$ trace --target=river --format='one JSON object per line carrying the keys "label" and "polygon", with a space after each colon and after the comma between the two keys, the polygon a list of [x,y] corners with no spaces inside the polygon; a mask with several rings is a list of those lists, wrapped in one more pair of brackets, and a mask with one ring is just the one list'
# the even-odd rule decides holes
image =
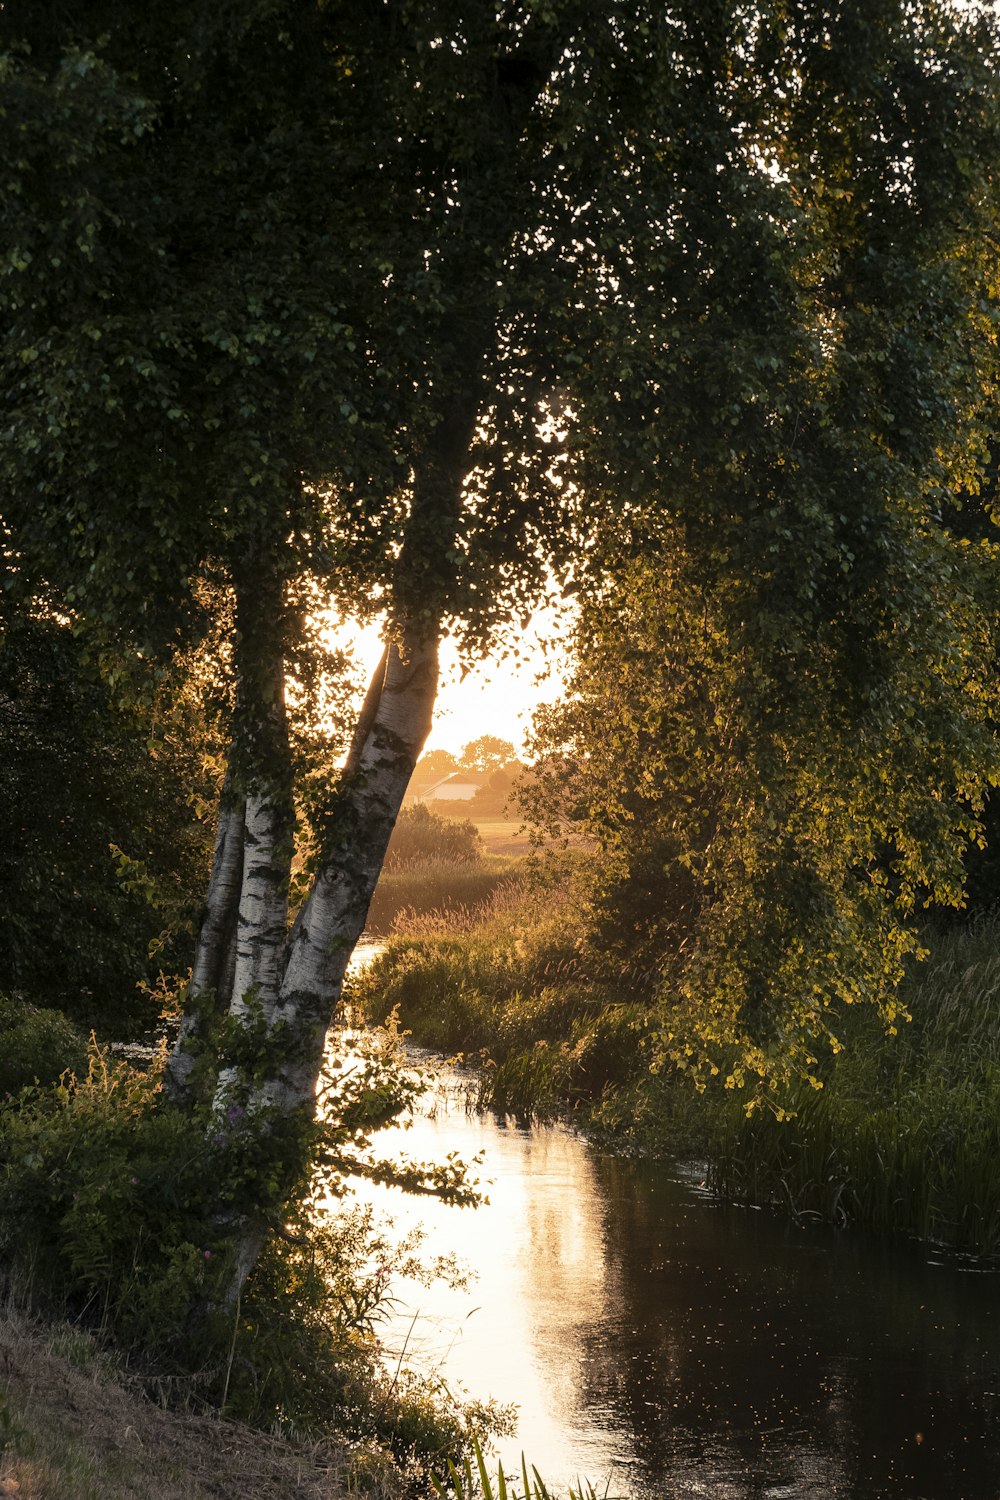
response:
{"label": "river", "polygon": [[405,1229],[420,1220],[428,1231],[427,1254],[456,1251],[477,1273],[467,1292],[397,1284],[399,1305],[384,1335],[388,1347],[477,1396],[518,1403],[518,1433],[498,1446],[506,1471],[519,1470],[522,1449],[557,1494],[582,1476],[603,1493],[643,1500],[808,1500],[847,1497],[851,1500],[996,1500],[1000,1493],[1000,1325],[997,1272],[917,1245],[818,1226],[797,1226],[769,1214],[719,1203],[699,1188],[696,1173],[608,1156],[563,1125],[524,1127],[466,1111],[463,1080],[444,1070],[411,1127],[391,1143],[417,1159],[483,1153],[489,1203],[465,1210],[375,1187],[363,1190]]}

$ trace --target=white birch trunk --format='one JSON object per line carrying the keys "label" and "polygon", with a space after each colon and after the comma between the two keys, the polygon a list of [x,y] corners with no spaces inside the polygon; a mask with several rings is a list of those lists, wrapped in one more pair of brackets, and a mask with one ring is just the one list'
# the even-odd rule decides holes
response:
{"label": "white birch trunk", "polygon": [[[239,1023],[251,1022],[259,1013],[267,1024],[271,1021],[278,999],[283,971],[287,930],[289,877],[292,847],[292,835],[286,797],[282,788],[276,794],[258,793],[247,797],[244,836],[243,871],[228,1015]],[[215,1096],[215,1110],[224,1108],[227,1094],[238,1077],[234,1068],[220,1069]]]}
{"label": "white birch trunk", "polygon": [[249,796],[247,803],[243,879],[237,931],[230,1015],[239,1018],[246,1014],[251,993],[263,1007],[265,1016],[269,1018],[277,1001],[284,967],[284,951],[287,932],[288,889],[291,849],[291,834],[285,807],[268,796]]}
{"label": "white birch trunk", "polygon": [[356,746],[355,767],[342,792],[338,825],[342,848],[332,850],[295,927],[274,1020],[285,1024],[290,1041],[286,1055],[254,1099],[253,1107],[276,1106],[281,1115],[312,1108],[328,1029],[338,1003],[347,962],[362,931],[388,843],[411,773],[429,732],[437,682],[437,641],[412,631],[400,645],[390,644],[378,703],[363,742]]}
{"label": "white birch trunk", "polygon": [[208,893],[187,993],[188,1004],[175,1045],[167,1062],[164,1077],[164,1093],[173,1103],[184,1104],[190,1102],[192,1073],[197,1062],[197,1044],[201,1028],[201,1002],[207,1002],[214,994],[218,1010],[224,1009],[231,993],[227,975],[228,957],[234,936],[242,884],[245,806],[244,800],[231,798],[227,786],[223,792]]}

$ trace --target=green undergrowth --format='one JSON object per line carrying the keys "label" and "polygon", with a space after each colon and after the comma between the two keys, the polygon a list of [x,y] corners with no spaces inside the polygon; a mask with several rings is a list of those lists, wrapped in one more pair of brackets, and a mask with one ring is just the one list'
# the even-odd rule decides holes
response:
{"label": "green undergrowth", "polygon": [[401,1241],[346,1195],[351,1172],[367,1161],[375,1174],[462,1202],[474,1196],[456,1168],[378,1162],[371,1135],[407,1107],[418,1085],[398,1067],[392,1037],[370,1037],[325,1078],[323,1118],[311,1130],[300,1184],[272,1208],[264,1249],[235,1303],[231,1297],[234,1233],[247,1204],[267,1197],[276,1137],[234,1105],[210,1120],[162,1106],[158,1064],[140,1070],[94,1045],[86,1072],[23,1090],[0,1107],[0,1291],[50,1321],[71,1320],[127,1364],[147,1391],[175,1408],[216,1413],[270,1431],[341,1438],[383,1452],[406,1483],[425,1484],[429,1466],[463,1454],[473,1434],[505,1429],[508,1413],[465,1398],[404,1364],[387,1362],[379,1341],[379,1325],[391,1304],[395,1276],[456,1278],[459,1270],[447,1262],[424,1263],[417,1236]]}
{"label": "green undergrowth", "polygon": [[716,1191],[730,1199],[769,1204],[797,1216],[910,1233],[977,1254],[1000,1255],[1000,917],[982,919],[929,934],[930,957],[909,973],[902,992],[913,1019],[888,1036],[875,1013],[861,1005],[844,1012],[839,1031],[844,1050],[821,1063],[822,1089],[805,1086],[780,1101],[793,1117],[782,1120],[764,1106],[747,1115],[745,1095],[717,1090],[698,1095],[685,1080],[649,1073],[654,1023],[651,986],[642,974],[594,977],[595,965],[582,957],[581,915],[569,893],[526,888],[496,899],[484,913],[457,921],[449,913],[403,923],[380,957],[353,984],[351,998],[376,1022],[395,1010],[416,1042],[478,1063],[479,1105],[528,1117],[575,1107],[588,1128],[618,1150],[701,1157]]}
{"label": "green undergrowth", "polygon": [[479,1105],[518,1115],[541,1115],[590,1101],[647,1073],[649,1005],[637,996],[642,976],[597,977],[576,946],[579,916],[571,890],[544,890],[529,882],[501,891],[479,912],[449,910],[405,918],[380,955],[349,983],[348,1000],[370,1023],[381,1024],[396,1011],[417,1044],[479,1060]]}
{"label": "green undergrowth", "polygon": [[414,859],[384,870],[375,889],[368,915],[367,928],[371,934],[388,935],[401,917],[420,916],[430,913],[449,913],[463,920],[483,912],[500,892],[518,887],[522,879],[525,864],[521,858],[497,855],[485,855],[477,861],[434,858]]}
{"label": "green undergrowth", "polygon": [[794,1215],[910,1232],[975,1254],[1000,1255],[1000,921],[993,917],[929,936],[930,958],[910,972],[903,993],[913,1021],[900,1027],[898,1037],[886,1036],[874,1015],[860,1007],[846,1016],[840,1031],[845,1050],[827,1067],[822,1091],[807,1090],[791,1101],[796,1117],[781,1123],[763,1111],[748,1120],[735,1110],[727,1111],[717,1135],[712,1164],[712,1183],[726,1196],[782,1205]]}
{"label": "green undergrowth", "polygon": [[80,1069],[86,1066],[86,1037],[60,1010],[32,1006],[24,998],[0,995],[0,1035],[4,1039],[0,1051],[0,1099],[13,1096],[23,1088],[38,1082],[54,1082],[66,1069]]}

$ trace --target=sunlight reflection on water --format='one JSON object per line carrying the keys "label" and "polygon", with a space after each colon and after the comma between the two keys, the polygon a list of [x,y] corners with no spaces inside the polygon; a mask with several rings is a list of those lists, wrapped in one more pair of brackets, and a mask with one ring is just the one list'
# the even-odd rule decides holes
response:
{"label": "sunlight reflection on water", "polygon": [[499,1446],[506,1471],[518,1469],[522,1448],[557,1492],[579,1476],[640,1500],[811,1500],[850,1496],[850,1500],[997,1500],[1000,1343],[994,1275],[962,1276],[960,1267],[910,1245],[890,1245],[820,1228],[800,1229],[766,1215],[721,1206],[666,1167],[607,1158],[563,1125],[526,1128],[466,1111],[464,1080],[444,1071],[410,1127],[380,1136],[380,1149],[429,1160],[457,1150],[466,1160],[482,1150],[489,1203],[465,1210],[364,1183],[357,1196],[391,1214],[401,1232],[422,1222],[428,1256],[454,1251],[478,1276],[465,1291],[400,1282],[394,1316],[383,1332],[387,1346],[476,1396],[519,1404],[518,1431]]}

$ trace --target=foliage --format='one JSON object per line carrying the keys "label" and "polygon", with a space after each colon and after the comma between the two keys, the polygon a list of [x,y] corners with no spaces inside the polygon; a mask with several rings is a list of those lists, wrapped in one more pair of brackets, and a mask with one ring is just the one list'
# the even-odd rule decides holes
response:
{"label": "foliage", "polygon": [[401,810],[387,850],[384,868],[388,870],[398,869],[418,861],[429,862],[476,863],[482,859],[482,844],[474,824],[470,821],[445,818],[431,811],[423,803]]}
{"label": "foliage", "polygon": [[52,1083],[66,1070],[77,1071],[86,1063],[86,1039],[61,1011],[35,1007],[22,1000],[0,996],[0,1096],[14,1094],[35,1083]]}
{"label": "foliage", "polygon": [[380,1336],[397,1277],[413,1278],[428,1286],[435,1277],[459,1285],[464,1275],[449,1257],[426,1260],[420,1253],[422,1234],[419,1228],[400,1241],[376,1222],[371,1207],[319,1205],[315,1199],[309,1214],[286,1225],[284,1234],[272,1238],[237,1309],[232,1363],[225,1395],[226,1412],[260,1426],[280,1415],[301,1430],[321,1431],[332,1423],[353,1438],[388,1446],[401,1462],[425,1464],[466,1450],[471,1433],[504,1429],[510,1414],[491,1404],[472,1402],[402,1362],[388,1361]]}
{"label": "foliage", "polygon": [[[86,1076],[27,1091],[3,1107],[0,1153],[0,1212],[8,1287],[28,1275],[33,1300],[52,1314],[73,1315],[137,1357],[151,1383],[264,1425],[280,1421],[306,1429],[328,1426],[387,1441],[403,1456],[416,1446],[439,1457],[461,1451],[470,1424],[501,1422],[504,1414],[436,1394],[409,1371],[394,1381],[383,1370],[375,1329],[390,1297],[394,1274],[456,1277],[457,1269],[445,1259],[427,1265],[419,1255],[419,1236],[395,1246],[367,1212],[332,1207],[357,1172],[464,1203],[477,1199],[460,1165],[382,1161],[370,1146],[374,1131],[404,1110],[421,1084],[394,1064],[392,1043],[373,1037],[331,1069],[295,1198],[288,1203],[273,1198],[274,1154],[288,1147],[250,1124],[237,1104],[208,1132],[202,1119],[159,1106],[159,1068],[143,1072],[93,1046]],[[272,1218],[268,1244],[234,1308],[224,1300],[240,1207],[264,1202]]]}
{"label": "foliage", "polygon": [[0,786],[6,811],[7,840],[0,882],[0,986],[23,991],[35,1000],[59,1006],[103,1033],[153,1026],[158,1013],[136,989],[137,980],[151,980],[159,968],[177,969],[188,963],[194,922],[208,860],[207,834],[194,809],[214,795],[213,737],[199,702],[179,673],[162,683],[152,703],[130,707],[119,702],[88,661],[83,643],[54,618],[5,613],[0,621]]}
{"label": "foliage", "polygon": [[471,806],[474,813],[481,817],[511,816],[519,777],[523,769],[519,761],[511,761],[491,772],[484,785],[480,787],[472,800]]}
{"label": "foliage", "polygon": [[781,1125],[765,1114],[750,1120],[729,1109],[718,1119],[710,1180],[725,1196],[773,1203],[795,1215],[904,1231],[979,1254],[1000,1255],[1000,1061],[997,1044],[1000,997],[996,917],[991,915],[966,927],[930,933],[931,960],[909,974],[903,993],[913,1020],[894,1037],[885,1035],[874,1016],[861,1012],[851,1017],[846,1051],[826,1068],[823,1093],[803,1092],[795,1101],[795,1116]]}
{"label": "foliage", "polygon": [[549,749],[526,793],[539,821],[571,815],[596,842],[590,927],[595,943],[611,955],[634,957],[660,973],[661,1062],[691,1074],[700,1087],[719,1074],[752,1105],[759,1089],[778,1111],[789,1080],[819,1081],[821,1051],[840,1048],[845,1005],[871,1002],[889,1027],[904,1011],[896,993],[907,956],[921,949],[915,913],[929,902],[961,903],[964,851],[976,836],[985,780],[996,774],[996,747],[987,708],[992,696],[993,624],[982,580],[995,564],[990,543],[977,550],[925,529],[907,540],[900,529],[893,556],[914,596],[866,630],[866,649],[878,657],[877,671],[844,658],[846,619],[828,621],[804,639],[784,689],[763,687],[759,659],[734,621],[743,589],[729,578],[707,579],[702,561],[678,532],[661,539],[658,561],[633,562],[595,591],[580,609],[580,662],[567,699],[541,722],[540,741]]}
{"label": "foliage", "polygon": [[[996,90],[982,66],[997,44],[984,15],[931,5],[829,8],[715,7],[676,33],[676,52],[650,92],[643,132],[661,148],[628,159],[629,190],[649,205],[649,232],[599,238],[611,288],[588,309],[602,331],[593,357],[616,368],[601,422],[591,405],[585,459],[591,483],[620,505],[578,572],[580,669],[565,706],[543,724],[540,745],[555,773],[535,802],[540,818],[580,812],[597,844],[597,931],[621,950],[642,939],[662,972],[661,1060],[703,1083],[716,1076],[779,1109],[786,1084],[818,1078],[820,1054],[838,1046],[844,1004],[870,1001],[892,1025],[903,961],[920,946],[912,914],[926,901],[960,902],[963,848],[975,837],[985,787],[998,775],[993,713],[996,544],[959,534],[954,509],[979,491],[996,404],[994,193],[982,171],[997,149]],[[621,429],[644,435],[626,455],[616,448]],[[703,88],[714,104],[691,131]],[[658,220],[657,203],[674,203],[669,231]],[[975,161],[956,142],[977,140]]]}
{"label": "foliage", "polygon": [[445,749],[435,749],[424,754],[419,760],[415,769],[415,775],[428,782],[433,782],[442,778],[458,769],[459,763],[455,755]]}
{"label": "foliage", "polygon": [[462,769],[485,775],[489,775],[502,769],[515,759],[514,744],[494,735],[483,735],[463,746],[460,765]]}
{"label": "foliage", "polygon": [[641,975],[616,975],[575,946],[577,912],[571,899],[557,888],[544,893],[530,886],[499,894],[483,911],[402,917],[382,953],[350,980],[346,998],[374,1023],[395,1012],[420,1045],[479,1058],[479,1104],[524,1117],[598,1099],[605,1090],[644,1073],[649,1057],[648,1005],[643,1004]]}
{"label": "foliage", "polygon": [[909,969],[900,998],[913,1018],[889,1034],[873,1007],[854,1007],[845,1019],[843,1051],[823,1061],[820,1091],[806,1085],[785,1095],[785,1118],[765,1109],[748,1116],[740,1097],[715,1085],[699,1095],[676,1073],[647,1071],[656,1036],[647,996],[653,976],[602,960],[580,943],[577,913],[552,891],[547,898],[511,896],[459,924],[446,918],[412,919],[369,968],[352,979],[350,999],[375,1019],[393,1006],[419,1043],[463,1056],[476,1067],[479,1104],[524,1117],[581,1106],[586,1125],[614,1150],[695,1158],[708,1163],[709,1182],[723,1197],[772,1205],[783,1213],[915,1234],[975,1254],[1000,1255],[1000,1055],[1000,980],[996,915],[924,933],[931,959]]}

